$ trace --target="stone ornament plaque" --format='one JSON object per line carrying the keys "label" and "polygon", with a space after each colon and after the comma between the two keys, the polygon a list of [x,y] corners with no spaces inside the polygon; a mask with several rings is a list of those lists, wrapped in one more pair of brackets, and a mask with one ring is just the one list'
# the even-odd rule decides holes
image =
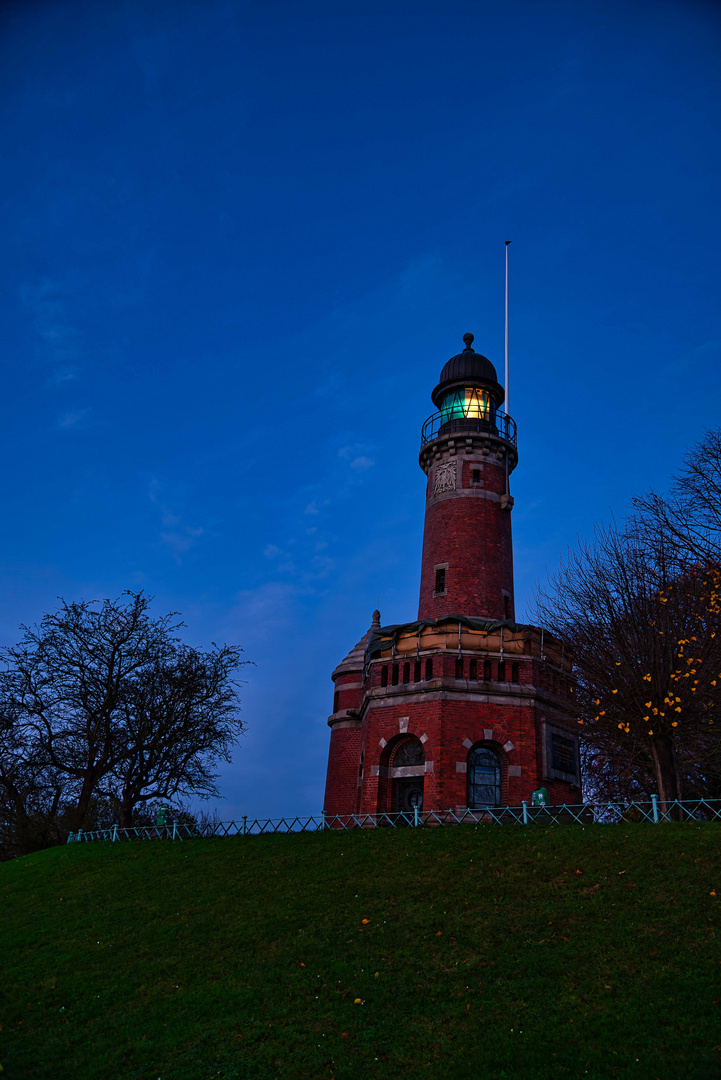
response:
{"label": "stone ornament plaque", "polygon": [[455,490],[456,486],[456,466],[455,461],[437,466],[435,476],[433,494],[438,495],[445,492]]}

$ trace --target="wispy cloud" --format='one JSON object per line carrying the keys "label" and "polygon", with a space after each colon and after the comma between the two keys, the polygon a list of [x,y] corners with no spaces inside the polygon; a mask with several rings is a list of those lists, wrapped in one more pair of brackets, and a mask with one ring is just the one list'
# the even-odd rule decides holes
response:
{"label": "wispy cloud", "polygon": [[83,333],[73,325],[61,296],[59,285],[55,282],[47,279],[38,284],[22,286],[19,291],[21,299],[34,318],[36,332],[41,342],[40,347],[46,359],[57,368],[51,381],[59,384],[78,377],[77,366],[83,358]]}
{"label": "wispy cloud", "polygon": [[58,416],[57,423],[58,427],[65,430],[71,429],[83,425],[83,422],[90,412],[90,408],[84,408],[73,411],[68,411],[63,413]]}
{"label": "wispy cloud", "polygon": [[372,467],[375,463],[374,459],[368,456],[366,452],[367,447],[360,443],[350,443],[339,448],[338,453],[338,457],[348,461],[351,468],[357,471],[362,471]]}
{"label": "wispy cloud", "polygon": [[172,532],[160,532],[160,540],[171,550],[179,561],[179,556],[186,553],[190,548],[194,546],[198,539],[205,534],[205,530],[201,527],[194,528],[185,526],[180,529]]}
{"label": "wispy cloud", "polygon": [[161,523],[164,527],[159,534],[159,540],[173,555],[178,565],[182,561],[181,557],[189,551],[206,534],[206,530],[201,526],[192,526],[183,524],[181,517],[170,509],[161,498],[161,484],[157,477],[152,477],[148,486],[148,499],[158,508]]}

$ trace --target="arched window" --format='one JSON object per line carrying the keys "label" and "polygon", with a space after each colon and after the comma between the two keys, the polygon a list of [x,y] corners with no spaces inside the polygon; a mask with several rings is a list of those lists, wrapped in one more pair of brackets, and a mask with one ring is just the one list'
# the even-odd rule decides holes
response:
{"label": "arched window", "polygon": [[425,671],[425,679],[430,681],[433,677],[433,661],[431,657],[426,660]]}
{"label": "arched window", "polygon": [[392,685],[398,685],[399,677],[399,664],[392,664]]}
{"label": "arched window", "polygon": [[381,686],[385,688],[388,684],[388,666],[384,665],[381,670]]}
{"label": "arched window", "polygon": [[410,683],[410,663],[406,662],[403,666],[403,684],[407,684]]}
{"label": "arched window", "polygon": [[421,676],[422,666],[420,660],[416,660],[414,666],[414,682],[416,683],[421,681]]}
{"label": "arched window", "polygon": [[501,805],[501,766],[499,756],[492,750],[483,746],[473,748],[469,753],[467,766],[468,786],[468,809],[481,809],[485,807]]}
{"label": "arched window", "polygon": [[423,746],[419,739],[415,737],[411,737],[400,743],[393,757],[392,762],[393,768],[423,765],[425,761]]}

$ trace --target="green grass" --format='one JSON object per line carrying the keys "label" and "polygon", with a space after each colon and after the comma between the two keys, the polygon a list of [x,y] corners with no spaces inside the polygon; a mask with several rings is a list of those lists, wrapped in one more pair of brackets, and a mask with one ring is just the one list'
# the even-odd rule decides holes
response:
{"label": "green grass", "polygon": [[0,865],[1,1080],[25,1077],[83,1080],[232,1080],[352,1080],[440,1078],[463,1080],[608,1077],[668,1080],[721,1077],[721,956],[718,915],[721,898],[721,826],[670,824],[540,828],[472,826],[174,842],[69,845]]}

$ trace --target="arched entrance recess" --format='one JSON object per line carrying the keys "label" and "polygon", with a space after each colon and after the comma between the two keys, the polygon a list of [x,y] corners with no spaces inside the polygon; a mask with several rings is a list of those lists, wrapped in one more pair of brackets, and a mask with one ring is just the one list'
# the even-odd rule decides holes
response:
{"label": "arched entrance recess", "polygon": [[423,744],[417,736],[402,734],[387,745],[381,762],[379,793],[379,811],[413,814],[415,808],[422,809],[424,792],[425,764],[425,753]]}
{"label": "arched entrance recess", "polygon": [[482,745],[472,747],[468,755],[467,768],[468,789],[467,803],[468,809],[481,809],[491,806],[501,806],[501,760],[499,754],[492,748]]}
{"label": "arched entrance recess", "polygon": [[418,738],[412,736],[400,742],[392,757],[391,772],[393,784],[393,808],[396,812],[411,813],[417,808],[421,810],[423,805],[425,766],[425,755],[423,745]]}

